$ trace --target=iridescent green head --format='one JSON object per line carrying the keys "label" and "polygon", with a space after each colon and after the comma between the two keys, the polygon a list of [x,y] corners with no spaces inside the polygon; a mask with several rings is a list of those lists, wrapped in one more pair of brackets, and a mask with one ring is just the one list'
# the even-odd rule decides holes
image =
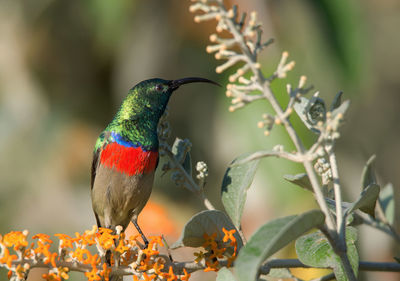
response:
{"label": "iridescent green head", "polygon": [[184,84],[198,82],[202,82],[218,84],[208,79],[194,77],[185,78],[176,80],[165,80],[157,78],[146,80],[139,83],[132,88],[122,105],[119,118],[124,119],[130,119],[155,117],[158,120],[163,113],[171,95],[174,91]]}

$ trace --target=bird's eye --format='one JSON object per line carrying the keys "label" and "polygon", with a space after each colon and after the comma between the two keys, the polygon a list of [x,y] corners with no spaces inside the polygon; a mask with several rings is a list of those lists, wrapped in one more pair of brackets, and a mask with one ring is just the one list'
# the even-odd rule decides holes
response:
{"label": "bird's eye", "polygon": [[155,86],[155,89],[160,92],[164,89],[163,88],[161,84],[159,84]]}

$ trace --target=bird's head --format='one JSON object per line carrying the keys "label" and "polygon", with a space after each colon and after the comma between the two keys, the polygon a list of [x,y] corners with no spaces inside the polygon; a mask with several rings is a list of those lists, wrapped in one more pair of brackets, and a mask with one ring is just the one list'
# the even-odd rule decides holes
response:
{"label": "bird's head", "polygon": [[122,105],[119,117],[123,119],[147,118],[150,116],[154,117],[158,120],[164,112],[167,104],[172,93],[182,85],[190,83],[201,82],[209,83],[219,85],[219,84],[208,79],[196,77],[189,77],[175,80],[165,80],[157,78],[146,80],[139,83],[132,88]]}

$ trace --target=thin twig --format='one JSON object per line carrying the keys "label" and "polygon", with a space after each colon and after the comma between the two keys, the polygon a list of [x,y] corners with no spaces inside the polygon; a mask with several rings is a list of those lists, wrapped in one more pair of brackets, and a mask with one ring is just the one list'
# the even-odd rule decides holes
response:
{"label": "thin twig", "polygon": [[209,200],[205,196],[203,188],[199,186],[195,183],[193,179],[186,171],[182,165],[176,158],[170,149],[164,149],[165,153],[169,158],[172,162],[175,168],[178,169],[192,188],[193,189],[188,189],[193,192],[193,191],[197,191],[195,193],[201,198],[204,205],[207,209],[211,210],[215,210],[215,208]]}
{"label": "thin twig", "polygon": [[335,278],[335,277],[334,273],[330,273],[330,274],[325,275],[321,277],[314,279],[310,280],[313,281],[325,281],[334,280]]}
{"label": "thin twig", "polygon": [[400,235],[397,233],[395,231],[391,226],[384,224],[380,223],[379,221],[375,220],[370,216],[366,214],[361,212],[356,212],[358,213],[354,213],[355,218],[360,219],[361,219],[363,223],[379,230],[387,234],[397,241],[399,244],[400,242]]}

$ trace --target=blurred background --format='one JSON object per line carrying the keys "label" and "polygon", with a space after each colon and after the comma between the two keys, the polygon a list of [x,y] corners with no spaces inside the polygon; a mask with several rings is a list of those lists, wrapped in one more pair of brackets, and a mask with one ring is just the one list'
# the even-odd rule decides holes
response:
{"label": "blurred background", "polygon": [[[155,77],[174,79],[189,76],[205,77],[226,85],[229,72],[218,76],[214,70],[218,62],[205,51],[209,35],[215,32],[215,22],[196,24],[188,10],[191,1],[173,0],[122,0],[118,1],[96,0],[38,0],[34,1],[0,0],[0,233],[29,228],[30,233],[65,233],[71,235],[91,228],[95,221],[91,207],[89,188],[91,157],[96,138],[110,120],[130,88],[142,80]],[[227,4],[238,3],[241,11],[256,10],[264,28],[264,38],[274,37],[276,43],[265,51],[260,59],[265,74],[273,72],[282,51],[287,50],[297,66],[287,79],[273,83],[274,90],[282,103],[286,100],[285,83],[297,83],[299,75],[306,75],[328,104],[339,90],[343,90],[345,98],[352,101],[342,136],[337,146],[339,165],[346,201],[354,200],[360,191],[360,177],[363,165],[371,154],[377,154],[376,169],[381,185],[392,182],[397,192],[400,184],[400,132],[399,128],[400,82],[398,71],[400,64],[400,2],[396,0],[365,1],[325,0],[235,0]],[[267,103],[259,102],[233,113],[228,112],[229,101],[224,94],[224,89],[198,84],[182,87],[172,98],[170,104],[170,121],[174,137],[191,139],[193,160],[208,162],[209,175],[206,191],[214,205],[222,209],[219,197],[223,174],[229,162],[242,153],[271,148],[278,143],[291,147],[286,134],[279,128],[274,129],[269,138],[255,125],[269,109]],[[276,159],[263,160],[249,194],[243,218],[243,228],[247,237],[267,220],[312,209],[315,205],[312,194],[282,180],[284,174],[302,172],[301,167]],[[158,172],[153,194],[139,221],[147,234],[165,234],[169,243],[174,242],[185,222],[203,207],[195,195],[174,186],[169,177]],[[399,252],[390,238],[374,230],[361,228],[367,235],[360,234],[361,256],[363,260],[390,261]],[[399,274],[370,273],[361,275],[360,280],[400,280]],[[295,117],[294,122],[306,144],[311,144],[314,138]],[[296,274],[306,279],[318,276],[320,272],[313,270],[297,270]],[[194,274],[194,280],[212,280],[216,275],[209,273],[205,275]],[[282,257],[296,257],[292,247],[288,247]],[[186,260],[192,256],[180,251],[176,257]],[[72,274],[70,280],[85,280],[82,274]],[[6,271],[0,270],[0,279],[5,281]]]}

